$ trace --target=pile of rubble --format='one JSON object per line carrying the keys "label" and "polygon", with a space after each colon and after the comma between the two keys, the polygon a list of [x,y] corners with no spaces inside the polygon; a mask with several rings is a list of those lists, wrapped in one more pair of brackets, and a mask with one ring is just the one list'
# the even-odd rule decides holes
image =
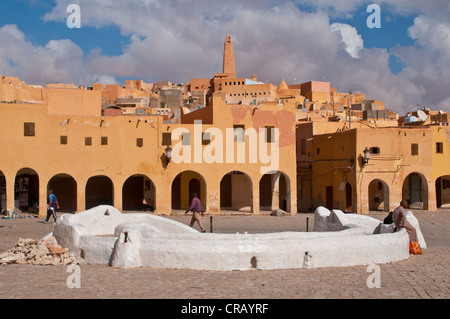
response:
{"label": "pile of rubble", "polygon": [[20,238],[15,247],[4,253],[0,254],[0,265],[11,264],[23,264],[46,265],[55,265],[85,264],[84,260],[69,252],[69,250],[58,245],[56,240],[53,236],[46,239],[38,240]]}
{"label": "pile of rubble", "polygon": [[38,218],[38,214],[33,211],[28,212],[24,212],[16,208],[13,210],[9,210],[3,209],[0,214],[1,216],[2,214],[2,219],[19,218]]}

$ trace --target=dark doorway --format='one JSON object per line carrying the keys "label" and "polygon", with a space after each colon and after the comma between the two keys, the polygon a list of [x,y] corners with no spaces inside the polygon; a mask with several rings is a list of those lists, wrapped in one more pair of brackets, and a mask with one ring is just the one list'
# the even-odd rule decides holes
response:
{"label": "dark doorway", "polygon": [[178,210],[181,209],[181,177],[179,174],[174,180],[172,184],[172,209]]}
{"label": "dark doorway", "polygon": [[39,201],[39,178],[37,174],[33,169],[27,168],[23,168],[17,172],[15,180],[15,203],[14,207],[16,207],[25,210],[30,211],[30,207],[34,212],[38,212]]}
{"label": "dark doorway", "polygon": [[48,183],[47,189],[49,190],[51,189],[57,198],[60,207],[60,211],[71,212],[75,212],[77,209],[77,184],[75,180],[72,176],[65,174],[58,174],[53,177]]}
{"label": "dark doorway", "polygon": [[229,175],[225,175],[221,181],[220,186],[220,207],[223,208],[230,208],[232,205],[232,200],[231,196],[232,192],[231,175],[227,174]]}
{"label": "dark doorway", "polygon": [[85,193],[86,198],[85,200],[86,210],[100,205],[114,205],[113,196],[114,193],[113,188],[113,184],[110,178],[106,176],[93,176],[87,181]]}
{"label": "dark doorway", "polygon": [[327,186],[326,189],[326,206],[329,210],[333,209],[333,186]]}
{"label": "dark doorway", "polygon": [[147,208],[151,210],[155,208],[155,198],[156,192],[155,187],[153,183],[146,175],[137,174],[128,178],[125,182],[122,189],[122,206],[123,210],[143,210]]}
{"label": "dark doorway", "polygon": [[200,198],[200,182],[198,179],[194,178],[195,179],[191,179],[189,183],[189,206],[191,202],[192,203],[194,193],[197,194],[198,198]]}
{"label": "dark doorway", "polygon": [[345,208],[346,206],[346,212],[352,212],[352,186],[347,182],[345,187],[346,195],[346,203]]}

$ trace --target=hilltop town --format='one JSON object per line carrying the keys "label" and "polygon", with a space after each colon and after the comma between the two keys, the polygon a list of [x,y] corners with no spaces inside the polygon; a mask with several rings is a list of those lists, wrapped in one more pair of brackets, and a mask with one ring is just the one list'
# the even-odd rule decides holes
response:
{"label": "hilltop town", "polygon": [[207,212],[213,214],[232,212],[259,214],[280,210],[290,214],[313,211],[318,206],[361,214],[379,210],[388,212],[397,206],[401,199],[407,199],[413,208],[431,210],[450,206],[450,133],[448,114],[442,110],[416,109],[407,114],[397,114],[381,100],[367,98],[364,93],[340,92],[329,82],[286,83],[284,79],[277,84],[261,82],[256,75],[239,78],[236,66],[232,38],[225,36],[222,72],[203,79],[190,79],[189,83],[175,84],[165,80],[147,84],[141,80],[126,80],[124,86],[98,83],[83,87],[72,84],[50,83],[44,86],[28,84],[15,77],[2,76],[0,82],[0,141],[5,155],[0,160],[1,208],[37,212],[39,207],[46,207],[46,191],[53,188],[59,199],[62,211],[77,212],[105,203],[113,205],[120,210],[141,210],[145,199],[150,210],[160,214],[170,214],[188,209],[193,192],[198,193]]}

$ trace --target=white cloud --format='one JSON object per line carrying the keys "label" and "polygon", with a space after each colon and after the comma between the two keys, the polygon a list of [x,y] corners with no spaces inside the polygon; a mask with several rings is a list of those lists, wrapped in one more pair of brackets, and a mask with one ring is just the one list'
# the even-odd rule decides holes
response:
{"label": "white cloud", "polygon": [[[0,70],[3,75],[16,76],[30,84],[42,84],[50,82],[75,83],[81,85],[87,85],[92,84],[93,80],[104,75],[86,66],[82,49],[76,44],[70,40],[66,39],[62,40],[51,40],[44,46],[36,46],[26,40],[25,34],[15,25],[6,25],[0,28],[0,42],[9,44],[0,46]],[[109,76],[109,81],[116,81]]]}
{"label": "white cloud", "polygon": [[[408,35],[417,42],[411,46],[396,46],[389,51],[385,49],[365,48],[363,40],[354,27],[347,24],[330,24],[330,16],[353,16],[360,8],[365,15],[365,2],[350,0],[337,1],[331,0],[251,0],[247,1],[179,0],[166,1],[148,0],[96,1],[78,0],[81,10],[81,27],[89,26],[100,27],[114,25],[120,28],[121,33],[130,37],[130,41],[122,50],[122,54],[114,56],[105,55],[99,50],[84,53],[78,45],[70,40],[51,41],[44,47],[34,46],[26,41],[24,34],[14,26],[5,26],[0,29],[0,41],[11,45],[0,47],[0,70],[3,74],[12,72],[29,82],[41,82],[43,76],[51,77],[59,81],[72,83],[106,81],[114,82],[116,77],[141,78],[149,82],[157,80],[169,80],[175,82],[186,82],[191,78],[208,77],[221,71],[224,37],[232,34],[238,75],[246,78],[255,73],[259,79],[277,84],[285,77],[287,83],[326,79],[341,92],[352,90],[365,92],[367,98],[380,99],[396,110],[418,103],[438,105],[449,101],[450,73],[450,53],[448,33],[450,24],[450,6],[445,1],[433,0],[425,2],[421,0],[382,0],[374,2],[380,4],[382,17],[389,9],[389,15],[404,14],[414,14],[418,16],[409,30]],[[45,16],[45,21],[58,21],[65,24],[68,14],[65,9],[74,0],[55,0],[56,5]],[[389,54],[397,55],[405,65],[404,70],[396,75],[389,70]],[[295,4],[317,8],[312,12],[301,12]]]}
{"label": "white cloud", "polygon": [[355,27],[351,26],[347,24],[339,23],[334,23],[330,25],[330,30],[335,33],[340,33],[342,40],[346,47],[345,49],[350,56],[354,58],[360,58],[360,51],[363,49],[364,45],[362,37],[358,33]]}

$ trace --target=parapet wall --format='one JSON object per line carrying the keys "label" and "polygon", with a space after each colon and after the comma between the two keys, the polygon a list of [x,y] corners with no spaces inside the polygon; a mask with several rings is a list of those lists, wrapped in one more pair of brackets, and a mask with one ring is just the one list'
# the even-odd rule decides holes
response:
{"label": "parapet wall", "polygon": [[380,221],[366,216],[354,215],[346,215],[339,211],[330,212],[321,206],[315,213],[315,232],[281,232],[266,234],[223,234],[201,233],[185,225],[163,217],[146,214],[122,214],[111,206],[99,206],[90,210],[74,215],[63,215],[54,226],[54,234],[59,244],[70,249],[81,256],[89,263],[97,263],[126,268],[131,267],[145,267],[227,271],[232,270],[271,269],[310,268],[363,265],[375,263],[389,263],[409,258],[408,236],[404,228],[394,233],[373,233],[380,228]]}

